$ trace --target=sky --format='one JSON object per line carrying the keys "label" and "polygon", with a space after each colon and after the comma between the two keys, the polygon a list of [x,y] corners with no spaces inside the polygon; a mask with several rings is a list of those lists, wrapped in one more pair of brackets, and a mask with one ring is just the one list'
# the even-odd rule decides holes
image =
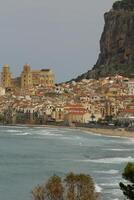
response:
{"label": "sky", "polygon": [[74,78],[92,68],[97,60],[99,52],[99,41],[104,25],[104,13],[111,9],[112,5],[115,0],[19,0],[0,0],[1,3],[0,8],[0,65],[9,64],[14,77],[18,76],[21,72],[25,63],[29,63],[32,69],[50,68],[56,73],[56,82],[66,81]]}

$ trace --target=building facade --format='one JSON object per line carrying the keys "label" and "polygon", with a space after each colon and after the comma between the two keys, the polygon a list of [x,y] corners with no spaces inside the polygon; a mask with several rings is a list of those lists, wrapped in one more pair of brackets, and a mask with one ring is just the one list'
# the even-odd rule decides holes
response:
{"label": "building facade", "polygon": [[128,82],[128,85],[129,95],[134,95],[134,79],[132,82],[132,80]]}
{"label": "building facade", "polygon": [[22,89],[31,88],[37,86],[50,87],[54,86],[54,77],[55,77],[53,72],[51,71],[53,70],[47,69],[35,70],[31,70],[30,65],[26,64],[25,64],[23,68],[23,71],[21,75],[21,87]]}
{"label": "building facade", "polygon": [[13,80],[9,65],[5,64],[2,69],[1,76],[1,86],[6,89],[7,88],[20,87],[22,89],[29,89],[33,87],[40,86],[46,87],[50,87],[54,86],[54,82],[55,76],[52,70],[48,69],[35,70],[31,70],[31,68],[29,64],[25,64],[23,67],[23,70],[20,76],[21,77],[14,78]]}
{"label": "building facade", "polygon": [[32,75],[30,65],[29,64],[25,64],[23,68],[23,70],[21,74],[21,88],[24,89],[28,89],[32,87],[33,85]]}
{"label": "building facade", "polygon": [[9,65],[5,64],[6,65],[3,65],[1,76],[1,81],[2,87],[7,88],[11,88],[12,86],[12,74],[11,74]]}
{"label": "building facade", "polygon": [[50,87],[54,85],[54,79],[55,77],[53,72],[51,71],[53,70],[47,69],[43,69],[39,70],[34,70],[30,73],[32,73],[33,86],[38,86],[38,85],[46,87]]}

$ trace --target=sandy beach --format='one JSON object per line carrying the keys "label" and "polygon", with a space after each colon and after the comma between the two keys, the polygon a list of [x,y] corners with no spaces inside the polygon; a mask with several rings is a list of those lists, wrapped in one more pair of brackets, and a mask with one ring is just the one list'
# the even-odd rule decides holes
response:
{"label": "sandy beach", "polygon": [[114,129],[110,128],[112,129],[95,128],[78,127],[71,127],[61,126],[45,125],[44,127],[59,128],[67,128],[74,129],[78,129],[82,131],[86,131],[84,132],[89,133],[87,132],[92,133],[99,134],[109,136],[114,136],[123,137],[134,138],[134,131],[127,131],[122,128]]}
{"label": "sandy beach", "polygon": [[81,130],[94,133],[97,134],[105,135],[108,136],[112,136],[125,137],[134,138],[134,132],[125,131],[124,129],[109,129],[95,128],[78,128]]}
{"label": "sandy beach", "polygon": [[129,131],[124,130],[123,128],[113,129],[108,129],[98,128],[94,128],[78,127],[73,127],[61,126],[45,125],[44,127],[59,128],[67,128],[74,129],[78,129],[82,131],[86,131],[87,134],[88,132],[91,133],[99,134],[108,136],[112,136],[125,137],[134,138],[134,133],[132,130],[131,132]]}

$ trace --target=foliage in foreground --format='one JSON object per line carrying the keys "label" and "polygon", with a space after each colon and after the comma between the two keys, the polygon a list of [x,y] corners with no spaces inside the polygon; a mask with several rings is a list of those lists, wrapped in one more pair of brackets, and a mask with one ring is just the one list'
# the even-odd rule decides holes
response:
{"label": "foliage in foreground", "polygon": [[96,191],[95,193],[95,188],[94,183],[92,179],[89,175],[81,174],[77,174],[71,173],[67,175],[63,181],[59,176],[53,176],[48,180],[46,184],[39,185],[32,190],[32,194],[33,200],[98,200]]}
{"label": "foliage in foreground", "polygon": [[120,185],[120,187],[123,192],[123,193],[128,199],[133,200],[134,200],[134,163],[128,163],[124,170],[123,174],[122,175],[124,179],[128,181],[128,184],[125,185],[125,184],[121,182]]}

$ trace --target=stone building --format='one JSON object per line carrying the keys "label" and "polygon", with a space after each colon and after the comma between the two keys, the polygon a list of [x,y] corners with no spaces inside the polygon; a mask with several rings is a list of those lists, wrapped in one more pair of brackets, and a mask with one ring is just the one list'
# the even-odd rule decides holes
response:
{"label": "stone building", "polygon": [[20,76],[21,77],[14,78],[13,80],[10,70],[9,65],[5,64],[7,65],[4,65],[2,70],[1,77],[1,83],[2,87],[7,88],[13,88],[15,87],[23,89],[29,89],[33,87],[40,86],[46,87],[50,87],[54,86],[54,82],[55,76],[52,70],[48,69],[35,70],[31,70],[31,68],[29,64],[25,64],[23,67],[23,70]]}
{"label": "stone building", "polygon": [[33,86],[39,86],[37,85],[43,86],[50,87],[54,85],[54,79],[55,77],[53,71],[49,69],[43,69],[39,70],[32,70],[31,74],[32,73]]}
{"label": "stone building", "polygon": [[23,71],[21,75],[21,88],[24,89],[33,87],[38,86],[50,87],[54,85],[54,72],[53,74],[52,70],[48,69],[36,70],[31,70],[30,65],[26,64],[25,64],[23,68]]}
{"label": "stone building", "polygon": [[9,65],[5,64],[6,65],[3,65],[1,76],[1,83],[4,88],[11,88],[12,86],[12,74],[11,74]]}
{"label": "stone building", "polygon": [[21,74],[21,88],[23,89],[27,89],[32,87],[33,85],[32,74],[31,69],[29,64],[25,64],[23,68],[23,70]]}

